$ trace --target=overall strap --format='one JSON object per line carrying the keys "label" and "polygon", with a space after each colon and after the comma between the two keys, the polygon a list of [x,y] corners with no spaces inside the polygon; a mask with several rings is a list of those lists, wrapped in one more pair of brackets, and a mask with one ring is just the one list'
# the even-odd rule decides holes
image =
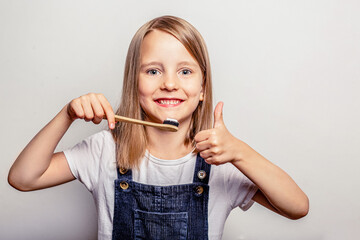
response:
{"label": "overall strap", "polygon": [[198,152],[197,156],[194,174],[193,182],[196,183],[201,183],[208,184],[210,174],[211,166],[210,164],[206,163],[204,159],[201,157],[199,153]]}
{"label": "overall strap", "polygon": [[130,169],[126,169],[121,167],[117,167],[117,175],[118,179],[127,180],[131,181],[132,179],[132,170]]}

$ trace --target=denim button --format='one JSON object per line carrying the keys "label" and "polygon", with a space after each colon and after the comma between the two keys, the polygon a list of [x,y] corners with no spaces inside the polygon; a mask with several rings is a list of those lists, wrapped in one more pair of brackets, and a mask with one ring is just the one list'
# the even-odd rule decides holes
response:
{"label": "denim button", "polygon": [[202,186],[197,186],[195,190],[197,194],[201,195],[202,194],[204,190]]}
{"label": "denim button", "polygon": [[126,190],[129,186],[129,185],[126,181],[122,181],[121,183],[120,181],[120,185],[121,189]]}
{"label": "denim button", "polygon": [[206,176],[206,172],[204,170],[200,170],[197,175],[199,179],[203,180]]}
{"label": "denim button", "polygon": [[126,174],[128,170],[128,169],[122,167],[121,166],[119,170],[121,174]]}

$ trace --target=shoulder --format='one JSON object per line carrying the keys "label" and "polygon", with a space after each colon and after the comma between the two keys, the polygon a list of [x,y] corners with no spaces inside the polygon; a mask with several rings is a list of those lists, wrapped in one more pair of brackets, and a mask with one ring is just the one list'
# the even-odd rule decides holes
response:
{"label": "shoulder", "polygon": [[246,178],[243,173],[236,168],[233,164],[229,163],[224,163],[226,164],[218,165],[213,165],[211,166],[211,170],[210,179],[217,180],[221,179],[221,180],[225,181],[226,179],[229,180],[232,178]]}
{"label": "shoulder", "polygon": [[73,158],[79,159],[80,158],[90,158],[98,157],[105,151],[114,149],[115,146],[113,138],[111,132],[107,130],[102,130],[84,139],[77,144],[71,148],[64,151],[65,154],[68,159]]}
{"label": "shoulder", "polygon": [[219,165],[211,165],[211,168],[209,180],[209,185],[211,188],[213,192],[224,194],[226,193],[226,188],[229,181],[229,176],[233,175],[234,170],[231,164],[225,163],[227,164]]}
{"label": "shoulder", "polygon": [[115,144],[114,139],[112,133],[108,130],[103,130],[97,133],[99,135],[98,138],[102,140],[101,141],[105,144],[110,144],[114,146]]}
{"label": "shoulder", "polygon": [[248,209],[251,205],[251,199],[257,190],[257,186],[246,176],[231,163],[227,163],[222,165],[216,166],[212,166],[212,171],[210,175],[210,180],[209,184],[215,187],[220,192],[224,194],[227,198],[232,207],[240,206],[244,210]]}
{"label": "shoulder", "polygon": [[109,130],[104,130],[100,131],[88,137],[87,139],[96,140],[94,141],[99,141],[114,142],[112,134]]}
{"label": "shoulder", "polygon": [[230,189],[230,186],[244,187],[248,188],[248,185],[253,185],[253,182],[245,175],[231,163],[228,163],[216,166],[212,165],[212,170],[209,178],[217,181],[221,180],[226,187]]}
{"label": "shoulder", "polygon": [[78,179],[92,192],[98,185],[100,179],[101,182],[105,178],[116,176],[115,145],[111,132],[104,130],[92,135],[86,138],[73,147],[64,151],[67,160],[70,168],[74,176]]}
{"label": "shoulder", "polygon": [[90,136],[83,140],[83,143],[95,149],[101,150],[104,146],[109,145],[114,146],[114,140],[112,135],[110,131],[108,130],[103,130],[101,131],[96,133]]}

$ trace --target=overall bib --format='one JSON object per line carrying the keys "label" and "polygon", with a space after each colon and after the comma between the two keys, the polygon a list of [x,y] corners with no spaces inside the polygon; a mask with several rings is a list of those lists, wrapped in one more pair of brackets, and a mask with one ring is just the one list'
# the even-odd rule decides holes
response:
{"label": "overall bib", "polygon": [[208,208],[209,188],[208,184],[211,165],[208,164],[197,154],[193,183],[189,184],[166,186],[158,186],[142,184],[132,181],[132,170],[118,169],[117,173],[119,178],[115,180],[115,200],[112,239],[158,239],[156,240],[165,239],[177,240],[190,239],[203,240],[208,239]]}

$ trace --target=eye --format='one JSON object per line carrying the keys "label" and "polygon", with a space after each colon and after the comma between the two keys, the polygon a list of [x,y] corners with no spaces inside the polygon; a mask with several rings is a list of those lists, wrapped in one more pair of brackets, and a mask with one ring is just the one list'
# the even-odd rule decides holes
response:
{"label": "eye", "polygon": [[181,70],[180,74],[185,75],[190,75],[192,73],[191,70],[187,69],[183,69],[185,70]]}
{"label": "eye", "polygon": [[150,75],[157,75],[161,73],[157,70],[155,69],[149,69],[151,70],[147,70],[146,73]]}

